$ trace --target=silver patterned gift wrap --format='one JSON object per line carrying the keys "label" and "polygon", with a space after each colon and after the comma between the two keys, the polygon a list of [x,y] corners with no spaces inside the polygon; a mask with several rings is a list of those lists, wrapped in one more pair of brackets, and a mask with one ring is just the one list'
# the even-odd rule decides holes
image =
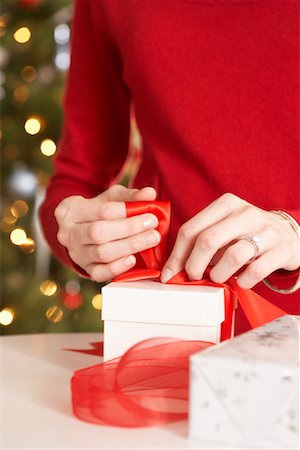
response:
{"label": "silver patterned gift wrap", "polygon": [[189,431],[190,438],[199,439],[203,442],[211,442],[243,448],[299,449],[299,340],[300,316],[286,315],[260,327],[191,356]]}

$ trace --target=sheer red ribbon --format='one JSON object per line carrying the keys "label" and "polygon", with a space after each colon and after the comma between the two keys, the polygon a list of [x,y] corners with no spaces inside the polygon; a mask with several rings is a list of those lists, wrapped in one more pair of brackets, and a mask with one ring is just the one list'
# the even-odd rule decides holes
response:
{"label": "sheer red ribbon", "polygon": [[[73,412],[80,419],[94,423],[126,427],[134,427],[154,425],[186,419],[188,406],[189,356],[194,353],[214,345],[208,342],[186,341],[169,338],[156,338],[143,341],[130,348],[122,357],[75,372],[71,380]],[[254,328],[282,316],[285,312],[250,290],[244,290],[239,287],[234,277],[223,284],[216,284],[209,280],[207,271],[205,279],[198,281],[190,281],[185,272],[181,272],[169,280],[168,284],[185,284],[219,286],[224,287],[225,309],[225,320],[221,327],[221,340],[229,338],[231,334],[232,317],[235,296],[237,298],[250,324]],[[170,202],[157,201],[155,202],[134,202],[126,204],[127,217],[148,212],[155,214],[159,220],[158,230],[163,238],[158,246],[141,252],[137,259],[137,268],[131,270],[118,277],[113,281],[134,281],[142,279],[151,279],[159,281],[161,270],[166,259],[166,244],[170,221]]]}

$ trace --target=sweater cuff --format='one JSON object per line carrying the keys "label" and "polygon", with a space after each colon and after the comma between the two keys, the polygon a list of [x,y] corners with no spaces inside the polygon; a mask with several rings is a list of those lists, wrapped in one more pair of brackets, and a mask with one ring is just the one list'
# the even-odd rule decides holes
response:
{"label": "sweater cuff", "polygon": [[[277,270],[268,276],[267,278],[273,286],[279,289],[289,289],[293,287],[296,283],[299,277],[300,273],[300,267],[293,271],[289,271],[282,269]],[[300,226],[300,209],[294,210],[290,210],[282,208],[280,209],[285,212],[294,218]]]}

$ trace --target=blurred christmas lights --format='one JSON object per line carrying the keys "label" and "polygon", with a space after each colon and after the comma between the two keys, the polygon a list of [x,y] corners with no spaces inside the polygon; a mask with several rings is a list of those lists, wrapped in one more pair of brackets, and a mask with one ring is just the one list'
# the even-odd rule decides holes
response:
{"label": "blurred christmas lights", "polygon": [[71,294],[66,293],[63,295],[63,299],[64,305],[67,309],[73,310],[71,309],[76,309],[81,306],[83,302],[83,298],[81,293],[77,293]]}
{"label": "blurred christmas lights", "polygon": [[31,135],[34,135],[40,132],[41,128],[41,119],[35,116],[32,116],[27,119],[24,126],[26,132]]}
{"label": "blurred christmas lights", "polygon": [[20,245],[21,250],[26,254],[30,254],[34,252],[35,250],[35,241],[32,239],[27,237],[25,241]]}
{"label": "blurred christmas lights", "polygon": [[8,326],[9,325],[13,322],[14,316],[15,315],[13,310],[10,308],[4,308],[0,313],[0,324],[4,326]]}
{"label": "blurred christmas lights", "polygon": [[41,153],[46,156],[51,156],[55,154],[56,150],[56,145],[53,140],[49,139],[46,139],[41,142],[40,149]]}
{"label": "blurred christmas lights", "polygon": [[46,296],[52,296],[57,292],[58,288],[58,287],[55,281],[51,280],[45,280],[41,282],[40,287],[40,291]]}
{"label": "blurred christmas lights", "polygon": [[16,216],[13,214],[10,207],[8,207],[4,209],[3,214],[3,219],[6,223],[10,224],[14,224],[17,220]]}
{"label": "blurred christmas lights", "polygon": [[15,228],[11,233],[10,235],[10,239],[13,244],[18,246],[23,244],[26,240],[27,236],[25,231],[21,228]]}
{"label": "blurred christmas lights", "polygon": [[59,70],[66,70],[69,68],[70,62],[70,55],[68,50],[61,50],[63,51],[58,51],[55,57],[55,64]]}
{"label": "blurred christmas lights", "polygon": [[22,27],[18,29],[17,29],[14,34],[13,36],[16,42],[23,44],[29,41],[31,36],[31,33],[28,27]]}
{"label": "blurred christmas lights", "polygon": [[23,84],[19,84],[15,89],[13,93],[13,100],[17,103],[23,103],[28,99],[29,95],[29,91],[27,86]]}
{"label": "blurred christmas lights", "polygon": [[[31,58],[22,60],[23,64],[13,69],[14,77],[6,76],[0,70],[0,100],[6,95],[9,102],[22,113],[17,121],[13,115],[6,114],[15,124],[15,128],[22,126],[23,104],[27,101],[26,110],[30,115],[42,111],[30,106],[30,102],[35,100],[35,87],[39,88],[44,84],[48,85],[61,79],[59,70],[67,70],[70,63],[70,54],[68,46],[70,38],[70,28],[65,22],[71,19],[70,11],[66,9],[67,13],[53,22],[60,25],[55,26],[54,35],[54,40],[56,44],[55,61],[43,61],[43,65],[40,65],[38,59]],[[14,144],[4,142],[3,153],[10,165],[7,180],[9,195],[5,202],[8,206],[2,210],[2,220],[0,217],[0,230],[8,234],[10,241],[26,254],[34,253],[36,244],[35,240],[27,236],[26,231],[22,229],[17,221],[28,214],[30,205],[40,177],[46,177],[44,162],[41,170],[37,169],[31,170],[20,161],[31,164],[31,159],[27,160],[23,147],[18,141],[18,147]],[[53,296],[59,292],[54,298],[58,300],[63,299],[63,306],[52,306],[43,312],[49,321],[53,323],[61,322],[64,316],[64,307],[71,309],[79,308],[83,301],[80,283],[76,280],[71,280],[66,283],[65,289],[53,280],[44,280],[34,288],[36,293],[39,294],[39,287],[42,294],[48,297]],[[31,26],[23,22],[23,26],[19,23],[8,28],[9,35],[13,34],[10,46],[0,48],[0,62],[6,67],[15,56],[14,51],[19,55],[24,46],[13,43],[24,44],[37,38],[35,33],[31,33]],[[24,119],[23,141],[27,133],[32,136],[44,131],[45,123],[42,117],[33,115]],[[45,156],[53,156],[57,150],[55,141],[41,138],[40,151]],[[14,321],[15,313],[11,308],[4,308],[0,313],[0,324],[8,325]],[[6,27],[14,18],[9,14],[0,15],[0,37],[6,33]],[[18,0],[19,6],[38,5],[43,0]],[[93,307],[101,310],[102,296],[97,293],[92,300]],[[82,325],[83,311],[67,317],[75,317],[76,314]],[[23,277],[28,276],[17,267],[16,272]],[[10,289],[16,289],[17,283],[13,281]],[[11,203],[11,194],[18,200]],[[52,276],[47,271],[43,278]],[[4,82],[9,88],[5,91],[3,86]],[[32,45],[33,57],[36,46]],[[27,84],[37,81],[32,87]],[[27,199],[28,203],[24,200],[19,199],[21,196]],[[8,286],[8,274],[5,281]],[[52,300],[45,299],[46,303]]]}
{"label": "blurred christmas lights", "polygon": [[65,289],[68,294],[78,294],[80,291],[80,283],[76,280],[69,280],[66,284]]}
{"label": "blurred christmas lights", "polygon": [[64,306],[68,309],[75,309],[81,306],[83,302],[83,297],[80,291],[80,283],[76,280],[69,280],[66,284],[65,289],[65,293],[63,294],[63,298]]}
{"label": "blurred christmas lights", "polygon": [[18,164],[16,164],[13,169],[9,181],[10,187],[16,194],[26,198],[33,196],[34,193],[37,186],[37,179],[35,175],[25,166]]}
{"label": "blurred christmas lights", "polygon": [[63,317],[63,311],[57,306],[53,306],[49,308],[48,308],[45,314],[46,317],[50,322],[57,323],[61,321]]}
{"label": "blurred christmas lights", "polygon": [[68,25],[66,24],[61,24],[57,26],[56,26],[54,30],[54,39],[57,44],[62,45],[68,43],[70,36],[70,29]]}
{"label": "blurred christmas lights", "polygon": [[101,294],[97,294],[93,297],[92,301],[92,305],[95,309],[100,310],[102,309],[102,296]]}
{"label": "blurred christmas lights", "polygon": [[22,69],[20,74],[23,81],[29,82],[33,82],[36,78],[37,76],[37,72],[35,68],[33,66],[27,65]]}
{"label": "blurred christmas lights", "polygon": [[5,13],[7,14],[2,14],[0,17],[0,37],[4,36],[6,32],[6,28],[9,21],[10,21],[10,17],[11,17],[9,13]]}
{"label": "blurred christmas lights", "polygon": [[55,69],[52,64],[46,64],[40,67],[39,66],[37,78],[38,83],[40,83],[46,85],[52,83],[55,79],[57,75],[57,71]]}
{"label": "blurred christmas lights", "polygon": [[15,200],[13,204],[10,209],[12,215],[16,218],[20,218],[25,216],[28,212],[29,208],[27,203],[23,200]]}

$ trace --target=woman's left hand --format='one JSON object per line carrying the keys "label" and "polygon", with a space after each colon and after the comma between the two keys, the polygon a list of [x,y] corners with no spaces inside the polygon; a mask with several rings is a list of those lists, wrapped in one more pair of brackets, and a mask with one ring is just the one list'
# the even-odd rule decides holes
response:
{"label": "woman's left hand", "polygon": [[[217,283],[223,283],[243,267],[236,280],[241,288],[250,289],[277,269],[294,270],[300,266],[300,250],[297,235],[287,220],[277,214],[261,209],[230,193],[226,193],[220,197],[181,226],[173,250],[164,267],[161,278],[161,282],[166,282],[184,268],[190,280],[201,280],[205,270],[209,265],[213,266],[210,272],[210,278]],[[243,238],[255,238],[258,252],[256,252],[255,245]]]}

